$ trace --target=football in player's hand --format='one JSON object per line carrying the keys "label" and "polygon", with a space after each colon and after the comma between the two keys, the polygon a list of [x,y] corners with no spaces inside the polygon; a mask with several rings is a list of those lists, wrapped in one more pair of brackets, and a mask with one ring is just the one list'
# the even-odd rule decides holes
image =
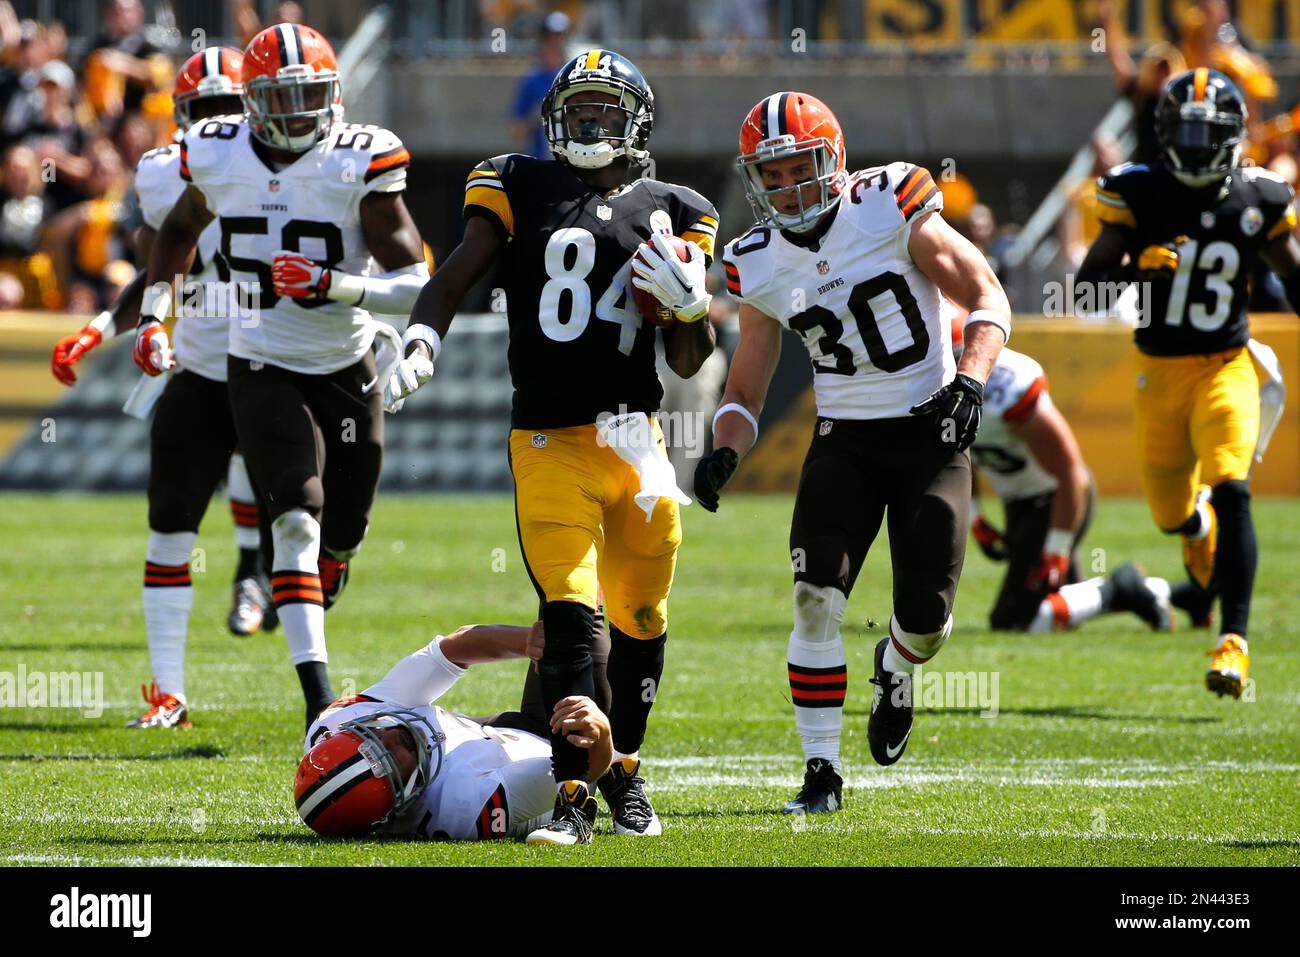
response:
{"label": "football in player's hand", "polygon": [[[650,291],[638,288],[629,281],[628,288],[639,312],[646,322],[662,327],[670,327],[678,321],[671,308],[663,305]],[[666,238],[669,244],[683,262],[689,262],[691,257],[685,240],[669,234]],[[643,251],[649,247],[644,242],[637,250],[635,257],[644,263]]]}

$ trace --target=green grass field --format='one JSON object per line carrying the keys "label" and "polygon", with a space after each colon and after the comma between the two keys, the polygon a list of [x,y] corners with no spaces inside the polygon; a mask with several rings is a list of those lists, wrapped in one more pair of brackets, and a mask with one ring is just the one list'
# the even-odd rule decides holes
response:
{"label": "green grass field", "polygon": [[[999,695],[996,717],[981,716],[979,704],[919,711],[907,756],[888,770],[872,764],[866,742],[872,649],[890,612],[887,547],[880,541],[851,598],[845,629],[850,675],[845,735],[846,809],[831,817],[794,821],[775,812],[797,787],[802,763],[787,696],[784,656],[789,627],[788,500],[731,497],[716,517],[690,507],[674,593],[667,667],[643,755],[647,779],[667,833],[659,840],[616,839],[603,814],[594,848],[559,852],[509,843],[446,845],[395,841],[331,842],[318,839],[297,821],[290,786],[301,748],[302,704],[281,634],[236,640],[223,628],[234,549],[225,503],[216,499],[200,536],[207,570],[198,574],[187,661],[193,730],[130,733],[121,726],[143,709],[137,686],[149,676],[138,596],[147,514],[143,497],[5,495],[0,517],[0,673],[103,671],[106,707],[98,719],[68,709],[0,709],[0,862],[11,864],[525,864],[548,863],[797,865],[1231,865],[1300,863],[1300,602],[1294,580],[1300,561],[1300,501],[1264,500],[1256,504],[1262,556],[1252,622],[1254,702],[1219,699],[1203,690],[1208,632],[1149,633],[1128,616],[1097,620],[1078,632],[1038,637],[993,635],[983,627],[1000,571],[972,547],[956,608],[957,629],[931,671],[996,673]],[[536,603],[518,554],[509,499],[389,496],[380,499],[345,597],[328,619],[334,689],[360,690],[433,634],[469,621],[529,621]],[[1105,501],[1087,543],[1111,564],[1138,559],[1155,575],[1179,573],[1178,547],[1155,532],[1140,502]],[[523,664],[478,667],[441,703],[472,714],[516,705]]]}

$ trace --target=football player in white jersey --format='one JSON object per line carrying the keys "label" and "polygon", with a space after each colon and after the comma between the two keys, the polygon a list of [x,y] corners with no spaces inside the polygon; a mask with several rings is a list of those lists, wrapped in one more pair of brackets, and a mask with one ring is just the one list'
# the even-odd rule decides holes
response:
{"label": "football player in white jersey", "polygon": [[369,312],[408,313],[428,275],[420,238],[402,199],[410,156],[394,134],[378,127],[343,123],[338,68],[328,41],[312,28],[284,22],[257,34],[243,53],[244,114],[207,119],[188,130],[180,146],[181,175],[189,184],[163,223],[153,247],[135,357],[142,370],[155,373],[171,364],[171,350],[160,318],[203,230],[215,220],[221,233],[216,263],[220,279],[252,300],[251,315],[231,320],[228,367],[231,405],[239,443],[273,526],[272,595],[306,699],[308,723],[333,699],[327,676],[324,611],[339,596],[348,575],[348,561],[362,544],[380,473],[383,433],[381,395],[371,343],[382,326]]}
{"label": "football player in white jersey", "polygon": [[[1165,579],[1145,577],[1135,564],[1122,564],[1109,575],[1080,580],[1076,551],[1090,524],[1096,498],[1095,485],[1068,423],[1052,401],[1041,364],[1028,356],[1004,347],[986,382],[980,430],[970,450],[975,463],[1003,504],[1005,534],[980,515],[978,485],[972,500],[972,534],[987,558],[1007,562],[1007,572],[990,615],[991,628],[1038,633],[1074,627],[1095,616],[1110,612],[1132,612],[1156,630],[1169,630],[1171,587]],[[960,354],[962,329],[959,319],[953,322],[953,348]]]}
{"label": "football player in white jersey", "polygon": [[[556,791],[546,724],[530,732],[519,713],[498,715],[487,724],[435,705],[472,664],[527,656],[538,662],[544,645],[540,620],[531,628],[499,625],[467,625],[403,658],[377,683],[358,695],[335,701],[309,726],[294,786],[296,804],[302,820],[320,834],[339,837],[383,833],[438,840],[466,840],[522,837],[550,818]],[[571,696],[560,700],[549,717],[550,729],[586,753],[586,780],[594,784],[609,768],[612,757],[612,735],[608,718],[589,697]],[[594,822],[595,798],[587,796],[580,810]]]}
{"label": "football player in white jersey", "polygon": [[[232,453],[237,443],[226,391],[227,312],[203,302],[176,323],[175,369],[157,402],[150,433],[149,519],[150,533],[144,573],[143,602],[153,679],[143,692],[150,707],[129,728],[182,727],[189,723],[183,664],[188,620],[194,598],[188,566],[199,525],[216,487],[225,476],[240,550],[228,627],[238,636],[275,626],[260,553],[257,505],[241,455]],[[210,47],[188,59],[177,75],[173,93],[176,123],[181,132],[205,118],[242,111],[242,52],[236,48]],[[139,261],[146,262],[159,226],[186,185],[180,176],[180,147],[174,144],[142,155],[134,181],[144,222],[135,239]],[[69,386],[77,380],[72,367],[107,335],[134,329],[147,274],[142,268],[114,305],[79,332],[56,343],[52,363],[54,376]],[[214,226],[203,232],[188,280],[201,284],[216,278],[214,258],[220,231]]]}
{"label": "football player in white jersey", "polygon": [[[893,571],[893,615],[875,651],[874,695],[868,729],[871,754],[883,766],[899,760],[912,726],[911,675],[915,666],[933,658],[952,631],[951,609],[964,557],[970,490],[969,446],[979,428],[983,384],[1010,329],[1007,297],[982,255],[941,218],[942,195],[926,170],[902,162],[849,174],[840,124],[826,105],[805,93],[787,92],[769,95],[752,109],[741,128],[738,170],[760,223],[727,245],[723,258],[729,289],[740,301],[741,337],[714,425],[714,451],[696,468],[695,497],[708,511],[717,509],[718,493],[757,438],[758,421],[779,353],[783,326],[801,334],[812,359],[818,416],[799,484],[790,536],[795,585],[787,664],[796,721],[807,764],[803,788],[783,809],[788,813],[834,812],[842,802],[839,742],[848,675],[840,628],[849,592],[886,515]],[[943,293],[968,309],[967,346],[956,369],[940,304]]]}

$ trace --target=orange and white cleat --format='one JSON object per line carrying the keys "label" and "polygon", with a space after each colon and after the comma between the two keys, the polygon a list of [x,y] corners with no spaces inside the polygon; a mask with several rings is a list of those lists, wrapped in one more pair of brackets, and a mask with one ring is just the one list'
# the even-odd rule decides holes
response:
{"label": "orange and white cleat", "polygon": [[1240,698],[1249,673],[1250,660],[1246,638],[1233,634],[1225,634],[1220,639],[1219,644],[1208,652],[1213,658],[1212,665],[1206,675],[1206,688],[1220,696],[1229,695],[1235,698]]}
{"label": "orange and white cleat", "polygon": [[156,682],[151,682],[148,687],[140,686],[145,700],[152,706],[142,715],[127,724],[126,728],[180,728],[187,729],[192,727],[189,717],[186,703],[175,695],[162,693],[157,687]]}

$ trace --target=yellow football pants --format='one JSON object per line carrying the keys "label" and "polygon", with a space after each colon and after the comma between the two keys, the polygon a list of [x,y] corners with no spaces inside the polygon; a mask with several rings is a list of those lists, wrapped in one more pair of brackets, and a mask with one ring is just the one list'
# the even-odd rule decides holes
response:
{"label": "yellow football pants", "polygon": [[1207,355],[1168,357],[1154,357],[1139,353],[1136,407],[1138,458],[1143,488],[1156,524],[1166,532],[1176,531],[1193,513],[1195,494],[1201,485],[1213,487],[1227,480],[1245,480],[1249,473],[1259,433],[1259,382],[1256,369],[1246,347]]}
{"label": "yellow football pants", "polygon": [[[611,449],[598,443],[594,424],[539,432],[511,430],[510,457],[515,483],[518,530],[524,559],[539,595],[546,601],[573,601],[596,609],[599,588],[603,589],[607,619],[626,635],[647,640],[661,636],[667,629],[667,602],[682,534],[678,504],[661,498],[649,523],[632,498],[640,487],[637,473]],[[658,423],[654,423],[655,439],[661,447],[665,444]]]}

